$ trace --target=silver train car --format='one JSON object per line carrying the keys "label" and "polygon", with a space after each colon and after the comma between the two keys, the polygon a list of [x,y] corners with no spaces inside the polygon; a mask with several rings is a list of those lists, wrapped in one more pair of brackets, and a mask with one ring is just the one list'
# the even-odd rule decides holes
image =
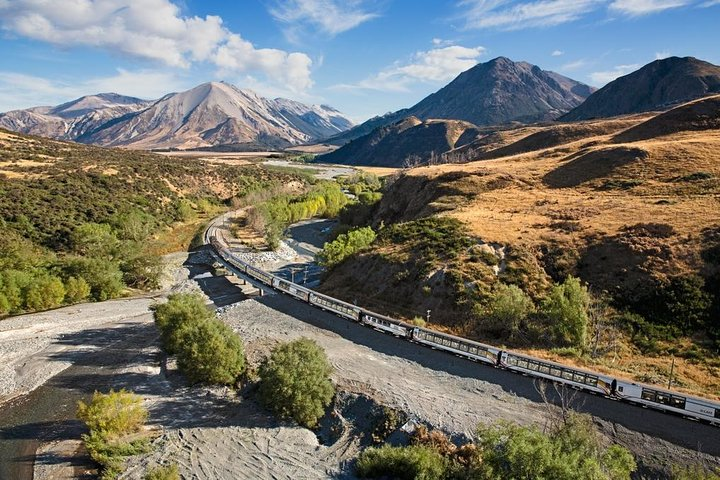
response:
{"label": "silver train car", "polygon": [[494,367],[561,384],[636,405],[682,416],[720,426],[720,402],[687,395],[629,381],[596,372],[588,371],[506,350],[452,335],[414,326],[314,291],[271,274],[238,259],[216,237],[214,227],[207,231],[206,237],[218,256],[238,271],[283,293],[352,321],[412,342]]}

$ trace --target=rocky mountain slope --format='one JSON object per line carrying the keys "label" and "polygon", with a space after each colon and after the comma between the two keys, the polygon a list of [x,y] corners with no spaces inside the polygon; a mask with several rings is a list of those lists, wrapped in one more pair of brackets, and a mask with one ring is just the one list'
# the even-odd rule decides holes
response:
{"label": "rocky mountain slope", "polygon": [[572,121],[611,117],[620,115],[667,109],[672,106],[714,93],[720,93],[720,67],[691,57],[670,57],[649,63],[640,69],[615,80],[593,94],[579,106],[562,117],[562,121]]}
{"label": "rocky mountain slope", "polygon": [[453,120],[432,120],[422,121],[416,117],[411,116],[391,125],[377,128],[367,135],[352,141],[343,147],[321,157],[323,162],[355,165],[397,167],[426,163],[432,160],[441,161],[443,154],[476,138],[479,133],[479,128],[468,122]]}
{"label": "rocky mountain slope", "polygon": [[172,148],[182,149],[223,145],[233,145],[240,149],[275,149],[308,142],[336,134],[352,127],[352,122],[338,111],[325,105],[307,105],[287,99],[268,99],[248,90],[241,90],[227,83],[209,82],[184,92],[169,94],[153,103],[114,94],[104,94],[81,98],[57,107],[38,107],[26,110],[17,110],[0,115],[0,126],[15,131],[104,146],[118,146],[143,149]]}
{"label": "rocky mountain slope", "polygon": [[151,102],[132,97],[124,96],[112,93],[103,93],[95,95],[84,96],[77,99],[54,107],[45,106],[7,112],[0,115],[0,126],[12,131],[64,140],[73,140],[96,129],[110,120],[147,108]]}
{"label": "rocky mountain slope", "polygon": [[435,119],[463,120],[479,126],[500,125],[516,122],[528,123],[554,119],[578,106],[593,92],[593,88],[553,72],[548,72],[526,62],[515,62],[503,56],[485,63],[481,63],[462,73],[446,86],[421,101],[412,107],[371,119],[347,132],[330,139],[331,143],[341,145],[351,140],[367,134],[373,129],[393,123],[410,116],[414,116],[422,120]]}

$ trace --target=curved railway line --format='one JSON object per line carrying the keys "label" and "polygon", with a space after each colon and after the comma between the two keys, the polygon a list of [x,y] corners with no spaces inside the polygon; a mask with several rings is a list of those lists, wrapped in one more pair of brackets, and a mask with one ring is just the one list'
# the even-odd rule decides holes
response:
{"label": "curved railway line", "polygon": [[455,336],[412,325],[320,293],[264,271],[239,259],[229,250],[222,231],[212,223],[205,232],[205,242],[210,244],[218,258],[235,274],[243,275],[265,287],[269,287],[303,302],[333,313],[345,319],[364,325],[406,341],[443,351],[483,364],[536,378],[550,381],[626,403],[629,408],[645,407],[720,427],[720,402],[702,398],[613,377],[608,375],[568,366]]}

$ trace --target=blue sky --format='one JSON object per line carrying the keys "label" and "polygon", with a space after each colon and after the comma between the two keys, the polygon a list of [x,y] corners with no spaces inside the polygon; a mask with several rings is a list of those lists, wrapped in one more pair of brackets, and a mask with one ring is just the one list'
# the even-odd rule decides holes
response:
{"label": "blue sky", "polygon": [[39,105],[56,104],[87,94],[109,91],[153,99],[166,93],[186,89],[209,80],[224,80],[270,97],[281,96],[306,102],[331,104],[357,121],[412,105],[476,63],[502,56],[529,62],[598,87],[653,60],[672,55],[697,57],[720,65],[720,0],[225,0],[0,0],[0,111]]}

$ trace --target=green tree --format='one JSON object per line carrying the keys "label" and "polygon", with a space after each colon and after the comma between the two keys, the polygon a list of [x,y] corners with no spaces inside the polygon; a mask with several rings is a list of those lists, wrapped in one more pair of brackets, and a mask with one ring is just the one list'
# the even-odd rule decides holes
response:
{"label": "green tree", "polygon": [[109,224],[85,223],[75,228],[71,235],[71,245],[74,252],[82,256],[102,258],[109,260],[114,259],[117,255],[119,246],[119,242],[114,232]]}
{"label": "green tree", "polygon": [[590,303],[590,297],[586,286],[582,285],[579,279],[569,275],[564,282],[553,286],[548,296],[542,303],[542,312],[549,322],[557,340],[561,343],[581,347],[586,345],[588,325],[588,317],[587,310]]}
{"label": "green tree", "polygon": [[483,310],[488,322],[488,329],[503,337],[513,338],[518,334],[521,324],[534,309],[534,305],[531,298],[516,285],[509,285],[502,283],[497,283]]}
{"label": "green tree", "polygon": [[25,294],[25,305],[27,309],[33,311],[50,309],[61,305],[66,294],[64,285],[60,279],[56,277],[47,275],[43,275],[35,278],[33,282],[29,285]]}
{"label": "green tree", "polygon": [[84,301],[89,297],[91,291],[90,286],[82,277],[69,276],[65,282],[65,301],[72,304]]}
{"label": "green tree", "polygon": [[261,365],[259,371],[260,382],[259,391],[259,398],[266,407],[281,417],[293,419],[302,425],[311,428],[315,426],[334,396],[335,390],[330,378],[332,370],[325,353],[317,343],[307,338],[302,338],[276,347],[271,354]]}
{"label": "green tree", "polygon": [[404,480],[435,480],[444,478],[448,463],[440,453],[427,446],[414,445],[406,447],[398,447],[384,446],[377,448],[368,448],[361,453],[356,464],[356,473],[361,478],[390,478]]}
{"label": "green tree", "polygon": [[170,295],[166,303],[153,306],[155,323],[160,331],[164,349],[170,354],[175,354],[179,352],[182,346],[184,330],[213,318],[213,313],[206,305],[203,297],[198,294],[189,294],[181,293]]}
{"label": "green tree", "polygon": [[181,346],[178,352],[178,365],[188,379],[192,382],[201,382],[212,384],[230,385],[235,383],[246,367],[242,342],[238,335],[234,333],[230,327],[217,320],[213,319],[195,324],[183,330],[181,337]]}
{"label": "green tree", "polygon": [[91,295],[94,300],[103,301],[120,296],[124,288],[122,280],[122,272],[120,271],[118,263],[110,260],[98,258],[89,258],[72,256],[64,259],[61,265],[61,269],[67,277],[82,277],[89,284],[91,291]]}
{"label": "green tree", "polygon": [[318,255],[320,264],[329,267],[335,266],[341,262],[346,258],[370,246],[376,240],[376,235],[371,227],[363,227],[339,235],[336,239],[331,242],[325,243],[323,249]]}

